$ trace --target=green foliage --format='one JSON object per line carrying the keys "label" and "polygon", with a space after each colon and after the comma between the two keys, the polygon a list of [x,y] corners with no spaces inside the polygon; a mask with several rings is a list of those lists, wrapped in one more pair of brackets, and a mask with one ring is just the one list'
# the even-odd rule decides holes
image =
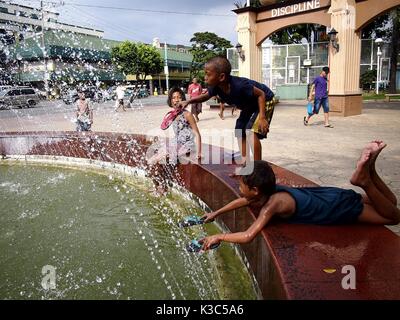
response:
{"label": "green foliage", "polygon": [[[235,7],[238,9],[240,9],[246,7],[247,3],[247,1],[238,1],[234,2]],[[253,7],[260,7],[261,5],[260,1],[258,0],[251,0],[250,2],[250,6]]]}
{"label": "green foliage", "polygon": [[137,76],[142,75],[143,79],[148,75],[160,73],[163,69],[163,61],[160,53],[155,47],[140,43],[141,44],[137,44],[137,52],[138,56],[139,68]]}
{"label": "green foliage", "polygon": [[362,38],[364,39],[377,38],[381,38],[385,41],[389,41],[390,37],[390,35],[388,31],[389,25],[389,13],[385,14],[375,18],[373,21],[362,29]]}
{"label": "green foliage", "polygon": [[363,73],[360,77],[360,84],[362,89],[365,90],[370,90],[373,86],[375,81],[376,81],[377,76],[377,72],[374,68],[374,70],[369,70]]}
{"label": "green foliage", "polygon": [[125,41],[112,49],[111,54],[112,58],[112,62],[125,76],[129,74],[136,75],[137,79],[145,79],[146,76],[152,74],[157,74],[161,72],[163,68],[163,63],[162,58],[158,50],[151,46],[140,43],[134,43],[129,41]]}
{"label": "green foliage", "polygon": [[319,26],[320,25],[304,24],[297,25],[293,25],[283,29],[277,31],[270,36],[270,38],[274,44],[286,44],[301,43],[302,38],[310,39],[311,30],[315,33]]}
{"label": "green foliage", "polygon": [[232,47],[232,44],[227,40],[218,36],[214,33],[208,32],[198,32],[189,40],[192,44],[192,49],[189,49],[193,55],[193,59],[192,63],[191,72],[192,76],[202,79],[205,77],[202,71],[204,64],[211,58],[218,55],[222,55],[226,56],[226,49]]}

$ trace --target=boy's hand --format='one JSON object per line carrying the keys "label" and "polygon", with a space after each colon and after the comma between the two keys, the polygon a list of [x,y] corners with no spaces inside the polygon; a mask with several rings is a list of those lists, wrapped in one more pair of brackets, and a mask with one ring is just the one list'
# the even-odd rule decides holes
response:
{"label": "boy's hand", "polygon": [[217,235],[210,236],[202,239],[198,241],[203,245],[201,249],[205,251],[210,249],[210,248],[213,244],[217,244],[221,242],[220,237],[221,236],[217,234]]}
{"label": "boy's hand", "polygon": [[262,118],[260,119],[259,120],[259,129],[261,133],[265,134],[269,132],[269,125],[266,119]]}
{"label": "boy's hand", "polygon": [[188,106],[189,102],[187,101],[181,101],[178,103],[178,107],[182,109],[186,108]]}
{"label": "boy's hand", "polygon": [[202,216],[201,219],[204,219],[204,223],[213,222],[216,216],[218,216],[214,213],[216,212],[210,212],[212,213],[207,213]]}

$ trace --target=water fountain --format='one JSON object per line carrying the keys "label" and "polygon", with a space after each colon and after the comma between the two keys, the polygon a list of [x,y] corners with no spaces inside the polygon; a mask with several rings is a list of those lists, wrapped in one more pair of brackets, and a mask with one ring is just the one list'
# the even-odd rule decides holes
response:
{"label": "water fountain", "polygon": [[[3,158],[0,168],[0,193],[2,230],[1,267],[4,287],[0,294],[3,299],[221,299],[256,299],[258,294],[253,280],[232,246],[226,246],[217,251],[199,255],[187,252],[184,246],[194,238],[200,238],[208,232],[217,232],[216,226],[182,228],[176,223],[186,215],[203,212],[209,208],[202,201],[182,188],[184,184],[178,171],[168,168],[171,185],[176,185],[166,196],[160,197],[149,192],[153,185],[148,173],[143,155],[148,143],[141,136],[93,133],[31,133],[6,134],[1,137],[0,148]],[[42,268],[46,266],[54,267],[56,271],[57,286],[52,291],[41,288]],[[230,266],[229,271],[224,271],[226,264]]]}

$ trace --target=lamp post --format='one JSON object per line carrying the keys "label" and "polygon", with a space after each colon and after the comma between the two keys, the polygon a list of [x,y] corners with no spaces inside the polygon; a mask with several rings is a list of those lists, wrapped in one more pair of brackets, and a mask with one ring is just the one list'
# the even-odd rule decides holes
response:
{"label": "lamp post", "polygon": [[44,34],[45,32],[45,13],[43,5],[43,1],[40,1],[41,17],[41,24],[42,30],[41,43],[43,52],[44,66],[44,83],[46,95],[46,99],[49,95],[49,90],[48,79],[49,75],[47,65],[47,54],[45,44]]}
{"label": "lamp post", "polygon": [[379,92],[379,86],[381,74],[380,62],[380,58],[382,54],[380,46],[383,41],[381,38],[377,38],[375,41],[375,42],[377,45],[377,70],[376,87],[376,93],[378,96]]}
{"label": "lamp post", "polygon": [[238,54],[238,55],[243,62],[245,61],[245,57],[243,49],[243,46],[239,43],[237,43],[235,47]]}
{"label": "lamp post", "polygon": [[339,44],[337,42],[337,36],[338,32],[333,28],[328,33],[332,47],[336,50],[337,53],[339,50]]}
{"label": "lamp post", "polygon": [[169,91],[169,76],[168,59],[167,48],[167,44],[166,41],[164,46],[165,56],[165,61],[164,72],[166,76],[166,87],[168,93]]}

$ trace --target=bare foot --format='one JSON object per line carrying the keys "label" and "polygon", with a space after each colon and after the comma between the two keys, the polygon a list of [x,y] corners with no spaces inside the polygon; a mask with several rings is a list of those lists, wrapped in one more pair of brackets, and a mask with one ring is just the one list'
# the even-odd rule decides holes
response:
{"label": "bare foot", "polygon": [[353,174],[350,180],[351,184],[361,187],[364,187],[371,181],[369,168],[370,164],[371,152],[368,148],[365,148],[362,152],[361,156],[357,163],[355,172]]}
{"label": "bare foot", "polygon": [[222,113],[218,113],[219,117],[223,120],[224,120],[223,114]]}
{"label": "bare foot", "polygon": [[374,164],[377,158],[380,153],[387,145],[387,144],[380,140],[374,140],[376,141],[371,141],[371,142],[367,144],[366,149],[368,149],[370,151],[371,155],[370,157],[371,165]]}

